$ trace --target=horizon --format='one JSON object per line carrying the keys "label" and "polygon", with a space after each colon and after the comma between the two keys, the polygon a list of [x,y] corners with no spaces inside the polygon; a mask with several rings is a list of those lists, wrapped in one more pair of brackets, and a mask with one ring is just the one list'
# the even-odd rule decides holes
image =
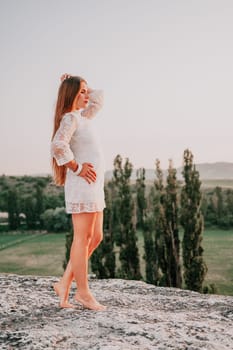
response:
{"label": "horizon", "polygon": [[[52,172],[48,173],[31,173],[13,174],[1,173],[0,176],[9,176],[21,177],[25,176],[40,177],[52,176]],[[196,163],[194,162],[193,164],[198,167],[201,166],[206,165],[210,166],[219,165],[232,165],[233,167],[233,162],[218,161],[216,162],[212,162]],[[133,168],[132,173],[136,171],[141,168],[144,168],[146,172],[147,171],[155,171],[155,167],[153,168],[137,167],[137,168],[133,166]],[[105,171],[105,175],[109,172],[111,172],[115,169],[113,168],[111,169],[106,169]],[[184,165],[177,166],[179,167],[174,166],[175,169],[178,170],[182,168],[183,166]],[[167,171],[168,168],[162,168],[163,171]],[[123,162],[124,164],[124,160],[123,158]],[[233,175],[232,173],[232,177],[233,179]]]}

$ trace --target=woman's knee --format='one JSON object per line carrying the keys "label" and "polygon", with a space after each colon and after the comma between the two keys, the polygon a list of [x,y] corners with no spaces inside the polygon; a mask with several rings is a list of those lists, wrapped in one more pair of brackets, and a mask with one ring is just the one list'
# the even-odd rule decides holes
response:
{"label": "woman's knee", "polygon": [[103,239],[103,231],[101,230],[97,230],[99,231],[95,231],[93,237],[91,241],[93,241],[90,243],[93,243],[95,245],[99,245]]}
{"label": "woman's knee", "polygon": [[83,232],[83,233],[78,235],[74,235],[74,240],[72,241],[78,245],[82,244],[83,245],[87,245],[87,247],[90,243],[92,239],[93,233],[91,230],[89,231]]}

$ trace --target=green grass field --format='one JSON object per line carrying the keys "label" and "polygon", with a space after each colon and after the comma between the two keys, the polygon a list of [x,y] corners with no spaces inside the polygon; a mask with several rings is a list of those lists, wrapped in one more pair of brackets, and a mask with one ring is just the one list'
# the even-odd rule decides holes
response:
{"label": "green grass field", "polygon": [[[0,233],[0,273],[7,273],[25,274],[36,275],[47,275],[60,276],[63,271],[62,265],[65,254],[65,235],[63,234],[8,233]],[[218,294],[233,295],[233,231],[213,230],[206,230],[204,234],[203,246],[205,250],[204,257],[208,267],[208,272],[205,283],[208,284],[213,283],[216,285]],[[138,244],[140,253],[142,274],[144,273],[145,263],[142,257],[144,252],[143,249],[143,239],[141,234],[139,234]]]}
{"label": "green grass field", "polygon": [[204,250],[204,257],[208,267],[208,272],[206,278],[206,283],[215,283],[218,290],[218,294],[233,295],[233,231],[206,230],[204,234],[203,244]]}
{"label": "green grass field", "polygon": [[0,233],[0,272],[21,274],[42,275],[53,275],[58,276],[62,274],[63,270],[62,265],[65,254],[65,234],[22,234],[20,233],[16,234]]}

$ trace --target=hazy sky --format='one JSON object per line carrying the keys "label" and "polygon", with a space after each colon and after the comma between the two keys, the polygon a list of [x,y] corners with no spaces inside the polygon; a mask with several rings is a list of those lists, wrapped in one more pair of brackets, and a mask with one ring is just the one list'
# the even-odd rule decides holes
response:
{"label": "hazy sky", "polygon": [[53,119],[53,115],[60,75],[65,72],[83,76],[93,88],[103,88],[105,95],[105,105],[95,122],[101,136],[108,169],[112,168],[113,160],[118,153],[124,158],[128,156],[135,168],[140,167],[153,168],[155,159],[160,158],[163,169],[167,167],[169,158],[173,158],[175,167],[181,166],[183,152],[186,147],[191,148],[196,163],[223,161],[232,161],[233,147],[233,0],[48,0],[0,0],[0,33],[1,53],[0,76],[0,101],[1,105],[0,126],[0,174],[37,174],[50,172],[50,141]]}

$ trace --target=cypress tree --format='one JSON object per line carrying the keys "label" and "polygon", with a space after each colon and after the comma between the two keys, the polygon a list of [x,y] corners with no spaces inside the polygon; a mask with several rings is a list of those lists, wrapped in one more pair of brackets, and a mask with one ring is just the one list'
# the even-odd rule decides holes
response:
{"label": "cypress tree", "polygon": [[152,215],[148,215],[145,221],[144,228],[143,237],[144,235],[144,253],[143,257],[145,260],[145,264],[146,282],[149,283],[157,285],[158,283],[159,278],[158,269],[158,258],[157,251],[155,247],[155,243],[154,234],[155,233],[153,216]]}
{"label": "cypress tree", "polygon": [[14,230],[18,229],[20,225],[19,206],[18,193],[16,189],[10,188],[8,192],[7,198],[7,202],[8,220],[8,225],[10,230]]}
{"label": "cypress tree", "polygon": [[145,222],[144,241],[144,247],[145,251],[144,258],[146,262],[146,281],[155,285],[159,285],[161,277],[161,272],[159,266],[159,247],[158,230],[157,232],[158,226],[158,220],[159,202],[159,198],[155,186],[152,186],[147,199],[147,213]]}
{"label": "cypress tree", "polygon": [[196,169],[193,163],[193,156],[190,150],[186,149],[184,152],[184,167],[182,172],[184,179],[184,185],[181,192],[181,224],[184,230],[184,234],[182,243],[183,253],[184,279],[187,289],[201,292],[203,287],[203,282],[207,271],[207,267],[203,258],[203,249],[201,244],[202,240],[203,226],[203,217],[201,211],[201,190],[200,192],[201,182],[199,179],[199,173]]}
{"label": "cypress tree", "polygon": [[156,163],[156,175],[155,186],[157,198],[157,201],[155,201],[155,218],[156,222],[155,229],[155,250],[156,248],[155,254],[158,255],[158,267],[161,274],[158,281],[159,285],[167,286],[171,286],[171,280],[169,272],[169,264],[168,259],[166,242],[168,241],[167,234],[167,229],[165,213],[165,189],[164,184],[163,173],[160,167],[160,162],[157,158]]}
{"label": "cypress tree", "polygon": [[169,270],[171,282],[171,286],[181,288],[182,282],[181,270],[180,261],[180,245],[178,223],[178,193],[177,195],[178,188],[176,176],[176,169],[173,168],[172,162],[170,159],[167,179],[166,192],[165,209],[166,223],[167,229],[166,242],[168,254],[169,264]]}
{"label": "cypress tree", "polygon": [[121,263],[121,267],[119,270],[119,276],[123,278],[134,279],[141,279],[140,267],[139,254],[137,244],[136,230],[133,224],[133,212],[134,208],[130,184],[130,180],[132,172],[133,167],[128,158],[127,157],[124,166],[122,164],[122,159],[120,155],[117,155],[114,161],[114,169],[113,173],[114,177],[114,182],[118,192],[117,196],[117,200],[119,205],[119,218],[118,216],[119,224],[118,226],[119,230],[116,242],[120,247],[119,259]]}
{"label": "cypress tree", "polygon": [[[156,261],[157,263],[154,246],[154,232],[155,232],[154,228],[153,211],[152,213],[147,210],[147,203],[145,191],[146,191],[145,178],[145,168],[139,168],[136,173],[137,178],[136,181],[136,192],[137,214],[137,228],[142,230],[144,242],[144,253],[143,257],[145,261],[145,267],[146,281],[147,283],[156,284],[157,280],[157,266]],[[154,193],[151,193],[150,196],[153,203],[152,206],[153,208],[154,200]]]}
{"label": "cypress tree", "polygon": [[141,168],[137,170],[136,175],[137,176],[136,183],[136,192],[137,212],[137,229],[142,229],[140,230],[144,231],[144,226],[146,217],[146,202],[145,191],[146,187],[145,182],[145,169],[143,168]]}
{"label": "cypress tree", "polygon": [[158,192],[159,201],[158,201],[156,233],[156,242],[158,254],[158,264],[163,274],[159,283],[166,286],[181,287],[182,282],[180,262],[180,246],[178,224],[178,210],[177,189],[176,170],[173,168],[171,160],[169,163],[169,167],[166,186],[164,186],[163,173],[161,169],[159,159],[156,162],[156,172],[157,180],[155,181],[155,185]]}

